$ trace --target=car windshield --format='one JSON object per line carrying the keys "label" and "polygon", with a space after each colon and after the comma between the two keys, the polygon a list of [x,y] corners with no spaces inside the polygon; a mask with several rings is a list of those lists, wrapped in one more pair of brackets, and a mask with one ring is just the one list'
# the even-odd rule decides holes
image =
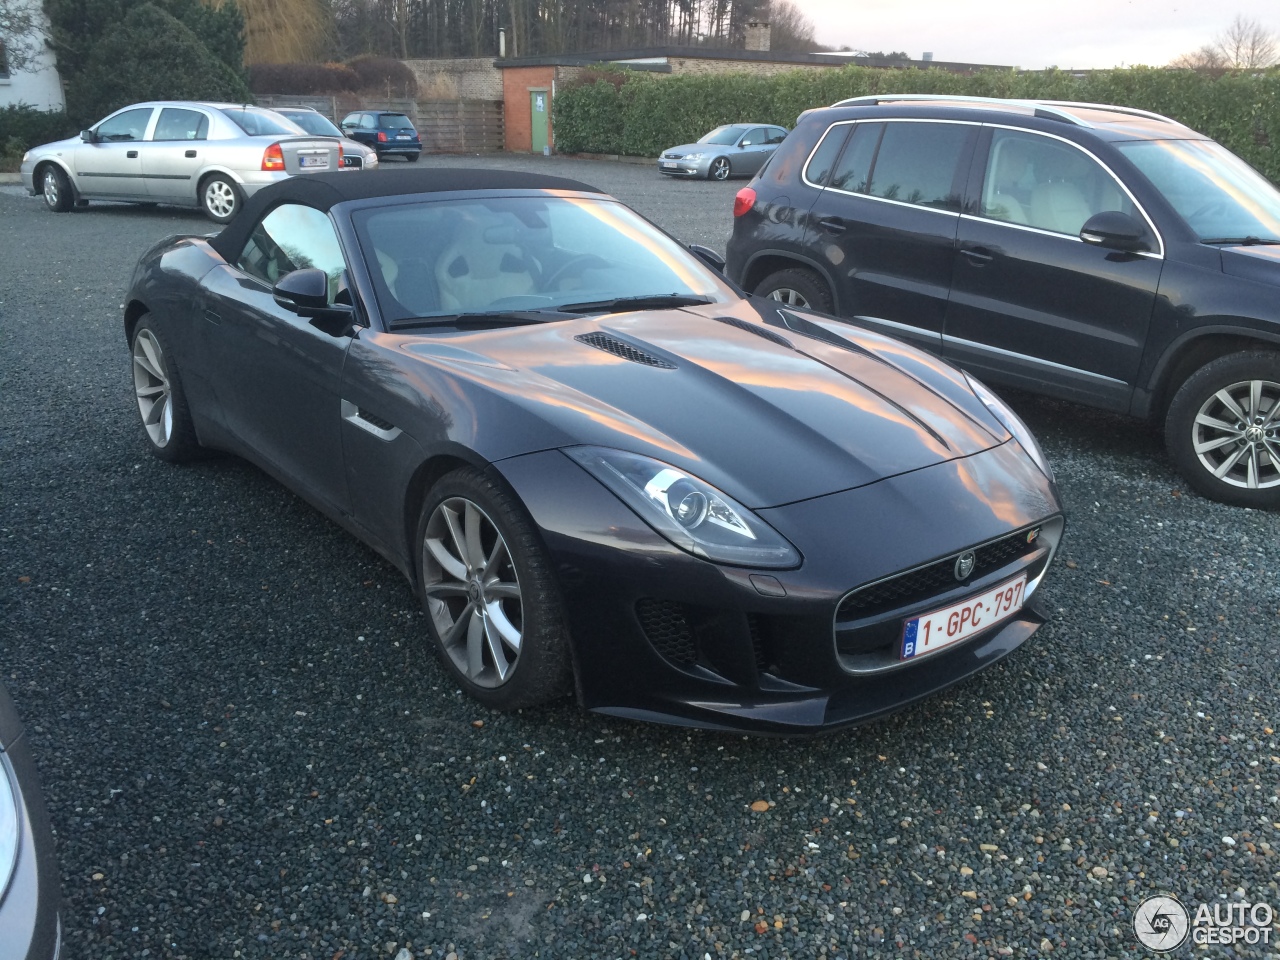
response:
{"label": "car windshield", "polygon": [[282,136],[297,135],[304,132],[301,127],[280,115],[273,112],[247,106],[234,108],[224,108],[221,112],[231,120],[249,136],[269,135],[274,136]]}
{"label": "car windshield", "polygon": [[1245,162],[1217,143],[1200,140],[1151,140],[1118,143],[1117,147],[1157,188],[1202,240],[1245,239],[1280,240],[1280,191]]}
{"label": "car windshield", "polygon": [[401,114],[382,114],[380,117],[380,124],[383,129],[397,129],[412,128],[412,124],[408,118]]}
{"label": "car windshield", "polygon": [[282,113],[286,118],[301,127],[305,132],[315,135],[321,136],[340,137],[344,135],[334,124],[321,114],[310,111],[300,111],[296,112]]}
{"label": "car windshield", "polygon": [[356,211],[352,218],[374,285],[382,317],[387,322],[509,311],[551,311],[597,306],[599,310],[612,310],[614,301],[630,298],[685,299],[725,303],[738,298],[732,288],[686,249],[618,201],[559,197],[527,197],[444,200],[408,203]]}
{"label": "car windshield", "polygon": [[699,143],[722,145],[729,145],[735,143],[741,135],[743,128],[738,126],[723,126],[713,130],[698,140]]}

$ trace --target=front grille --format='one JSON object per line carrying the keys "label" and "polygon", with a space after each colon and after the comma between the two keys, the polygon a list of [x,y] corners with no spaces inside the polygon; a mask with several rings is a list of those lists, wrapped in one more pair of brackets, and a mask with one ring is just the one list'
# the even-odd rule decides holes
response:
{"label": "front grille", "polygon": [[679,665],[688,666],[697,662],[698,654],[691,624],[684,605],[672,601],[644,598],[636,603],[636,612],[643,630],[651,645],[666,659]]}
{"label": "front grille", "polygon": [[747,617],[750,637],[753,650],[754,662],[757,670],[762,673],[769,669],[769,660],[764,633],[764,625],[760,616],[756,614],[748,614]]}
{"label": "front grille", "polygon": [[876,616],[929,598],[1005,566],[1039,548],[1039,528],[1033,531],[1020,531],[974,549],[975,561],[970,577],[958,582],[954,575],[955,561],[960,554],[955,554],[930,564],[885,580],[850,594],[841,604],[836,615],[837,623]]}
{"label": "front grille", "polygon": [[674,364],[646,352],[622,340],[607,334],[598,332],[578,335],[573,339],[632,362],[663,369],[677,369]]}

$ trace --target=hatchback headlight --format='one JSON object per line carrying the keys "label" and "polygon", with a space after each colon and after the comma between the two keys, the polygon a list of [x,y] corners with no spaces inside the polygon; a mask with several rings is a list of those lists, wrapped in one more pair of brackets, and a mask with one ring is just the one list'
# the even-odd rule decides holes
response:
{"label": "hatchback headlight", "polygon": [[1022,420],[1013,412],[1011,408],[980,381],[965,373],[965,377],[974,393],[985,405],[992,414],[1013,436],[1048,478],[1053,481],[1055,477],[1046,457],[1035,438]]}
{"label": "hatchback headlight", "polygon": [[0,900],[2,900],[12,878],[17,862],[19,849],[21,821],[18,808],[18,802],[12,769],[5,755],[0,751]]}
{"label": "hatchback headlight", "polygon": [[566,453],[620,498],[660,534],[680,548],[705,560],[747,567],[786,568],[798,566],[802,557],[786,539],[732,498],[703,481],[679,469],[651,458],[609,448],[582,446],[565,449]]}

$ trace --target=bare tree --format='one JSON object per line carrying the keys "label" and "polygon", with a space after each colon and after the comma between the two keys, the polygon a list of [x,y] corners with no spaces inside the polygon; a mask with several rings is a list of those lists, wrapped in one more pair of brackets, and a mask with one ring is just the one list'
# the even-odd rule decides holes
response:
{"label": "bare tree", "polygon": [[41,8],[35,0],[0,0],[0,69],[6,69],[10,72],[19,72],[32,67],[44,46],[44,37],[41,29],[40,14]]}
{"label": "bare tree", "polygon": [[1237,15],[1225,32],[1217,38],[1217,45],[1230,66],[1245,69],[1260,69],[1273,65],[1277,59],[1277,40],[1258,21]]}
{"label": "bare tree", "polygon": [[1180,55],[1168,64],[1169,67],[1181,69],[1225,69],[1228,65],[1224,56],[1216,44],[1207,44],[1192,52]]}
{"label": "bare tree", "polygon": [[812,20],[806,15],[790,0],[771,0],[768,6],[766,16],[771,28],[770,45],[771,50],[785,52],[809,52],[819,49],[815,39],[815,26]]}

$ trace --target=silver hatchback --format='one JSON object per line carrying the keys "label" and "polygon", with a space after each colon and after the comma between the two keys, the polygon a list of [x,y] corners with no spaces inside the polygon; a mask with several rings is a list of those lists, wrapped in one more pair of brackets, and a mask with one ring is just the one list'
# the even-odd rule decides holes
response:
{"label": "silver hatchback", "polygon": [[36,147],[25,153],[20,170],[25,188],[32,194],[42,194],[50,211],[63,212],[94,199],[200,207],[214,222],[226,223],[238,212],[245,198],[268,184],[296,174],[335,171],[342,168],[342,146],[334,139],[309,135],[301,127],[271,111],[247,105],[173,101],[136,104],[117,111],[74,138]]}

